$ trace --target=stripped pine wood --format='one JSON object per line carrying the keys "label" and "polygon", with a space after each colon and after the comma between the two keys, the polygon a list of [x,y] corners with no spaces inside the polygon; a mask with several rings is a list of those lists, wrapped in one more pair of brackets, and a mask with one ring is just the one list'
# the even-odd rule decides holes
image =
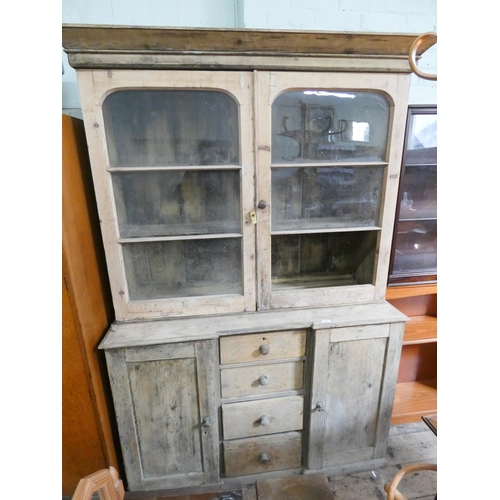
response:
{"label": "stripped pine wood", "polygon": [[[63,25],[63,43],[71,65],[76,68],[145,68],[220,69],[271,69],[323,71],[396,72],[411,73],[408,55],[417,34],[399,34],[311,31],[212,29],[194,29],[124,26]],[[417,47],[416,57],[420,57],[436,40],[426,40]]]}
{"label": "stripped pine wood", "polygon": [[209,340],[190,344],[175,344],[171,346],[176,356],[164,356],[159,348],[158,359],[154,359],[152,348],[107,351],[107,358],[113,374],[111,380],[120,435],[124,448],[124,458],[129,488],[133,490],[147,490],[162,487],[186,487],[219,481],[218,462],[218,419],[215,394],[216,346],[214,341]]}
{"label": "stripped pine wood", "polygon": [[[357,54],[376,55],[398,55],[407,58],[411,46],[418,34],[398,34],[314,31],[237,29],[179,28],[127,26],[107,26],[63,24],[63,45],[70,52],[85,52],[106,51],[111,47],[118,52],[149,51],[165,52],[206,51],[223,51],[244,53],[249,52],[269,52],[279,54],[299,54],[324,53],[328,55],[337,54],[347,54],[350,58]],[[416,49],[419,56],[436,42],[426,40]]]}
{"label": "stripped pine wood", "polygon": [[262,334],[242,335],[220,338],[220,348],[221,364],[237,363],[251,361],[265,361],[305,356],[306,334],[305,330],[293,330],[295,331],[274,332]]}
{"label": "stripped pine wood", "polygon": [[337,328],[353,326],[358,326],[406,321],[407,317],[385,302],[367,304],[306,309],[302,310],[289,309],[281,311],[271,311],[256,313],[234,314],[218,317],[190,318],[152,321],[141,323],[130,322],[113,324],[100,345],[100,349],[112,349],[122,347],[155,345],[165,343],[177,342],[215,338],[238,334],[265,333],[282,330],[288,331],[292,329],[302,330],[313,327],[315,329],[327,326]]}
{"label": "stripped pine wood", "polygon": [[285,391],[303,389],[303,381],[304,361],[293,361],[293,362],[262,364],[240,367],[228,368],[221,370],[221,392],[222,398],[233,398],[256,395],[262,395]]}
{"label": "stripped pine wood", "polygon": [[229,441],[224,443],[224,452],[226,468],[226,473],[227,477],[259,473],[278,470],[291,469],[300,466],[301,460],[301,432],[291,432],[288,433]]}
{"label": "stripped pine wood", "polygon": [[[383,466],[406,316],[384,301],[397,194],[411,69],[406,54],[415,37],[408,35],[125,27],[64,26],[63,44],[77,72],[116,318],[100,346],[106,353],[128,484],[131,492],[214,487],[291,474],[339,474]],[[362,120],[362,137],[353,131],[358,120]],[[332,175],[325,192],[324,176]],[[364,121],[365,110],[376,110]],[[126,92],[135,92],[130,104]]]}
{"label": "stripped pine wood", "polygon": [[[184,72],[180,71],[160,72],[151,71],[139,72],[131,70],[95,70],[91,71],[83,70],[77,76],[80,92],[85,103],[82,110],[84,119],[100,214],[101,224],[114,304],[117,320],[143,319],[165,316],[187,316],[195,314],[224,313],[255,310],[255,232],[249,216],[255,205],[254,192],[253,121],[253,78],[251,72],[220,72],[208,74],[202,71]],[[106,129],[103,113],[103,104],[107,96],[117,89],[156,89],[192,89],[215,90],[228,93],[238,103],[240,148],[241,222],[243,241],[242,254],[246,256],[242,264],[243,293],[230,295],[225,292],[213,295],[214,286],[209,292],[210,296],[158,298],[154,300],[132,299],[125,269],[125,259],[116,215],[115,198],[110,169],[110,160],[108,147],[110,130]],[[182,267],[175,264],[174,253],[169,257],[176,269]],[[165,265],[162,260],[156,267],[163,270]],[[171,271],[168,276],[175,275]]]}
{"label": "stripped pine wood", "polygon": [[274,398],[265,400],[249,401],[237,403],[222,404],[223,428],[224,440],[232,439],[299,430],[303,428],[303,407],[304,405],[303,396],[290,396]]}
{"label": "stripped pine wood", "polygon": [[[257,183],[256,187],[257,199],[268,203],[271,199],[271,172],[269,167],[271,160],[271,116],[269,92],[269,86],[270,72],[255,71],[254,75],[255,125],[256,123],[255,140]],[[263,311],[270,308],[271,253],[270,216],[270,211],[268,207],[258,210],[257,227],[257,288],[258,310]]]}

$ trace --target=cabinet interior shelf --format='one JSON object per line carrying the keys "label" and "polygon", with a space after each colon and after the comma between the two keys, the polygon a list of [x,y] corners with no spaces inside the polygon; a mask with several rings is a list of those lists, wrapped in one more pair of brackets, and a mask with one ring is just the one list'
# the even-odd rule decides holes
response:
{"label": "cabinet interior shelf", "polygon": [[435,414],[437,410],[437,379],[401,383],[397,384],[396,389],[391,424],[396,425],[412,422],[419,421],[422,416]]}
{"label": "cabinet interior shelf", "polygon": [[403,345],[408,345],[433,342],[437,342],[437,316],[427,315],[421,316],[413,316],[410,321],[406,324],[403,342]]}
{"label": "cabinet interior shelf", "polygon": [[407,285],[389,286],[386,291],[386,299],[390,300],[402,298],[413,297],[426,295],[437,294],[437,286],[436,282],[431,284],[415,285]]}
{"label": "cabinet interior shelf", "polygon": [[389,286],[386,290],[386,297],[392,304],[410,317],[405,327],[399,373],[396,388],[391,424],[395,425],[419,421],[423,416],[437,413],[437,371],[436,362],[437,340],[437,283],[425,283],[427,284]]}

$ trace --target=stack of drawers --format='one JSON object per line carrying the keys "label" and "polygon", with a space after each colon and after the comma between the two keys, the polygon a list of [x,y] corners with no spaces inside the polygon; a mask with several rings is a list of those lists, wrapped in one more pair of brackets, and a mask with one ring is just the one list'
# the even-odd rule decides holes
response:
{"label": "stack of drawers", "polygon": [[298,330],[223,337],[220,340],[220,352],[223,441],[225,472],[226,477],[230,477],[296,468],[301,466],[304,397],[303,393],[306,344],[306,330]]}

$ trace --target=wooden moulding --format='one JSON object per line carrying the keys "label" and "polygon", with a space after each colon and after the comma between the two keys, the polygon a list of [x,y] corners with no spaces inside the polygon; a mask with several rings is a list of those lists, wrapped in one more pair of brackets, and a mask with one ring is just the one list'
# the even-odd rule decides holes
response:
{"label": "wooden moulding", "polygon": [[[202,29],[105,25],[80,25],[62,24],[62,44],[68,56],[70,64],[75,68],[128,68],[165,67],[235,69],[261,68],[322,70],[341,69],[355,71],[390,71],[410,73],[411,69],[408,62],[409,51],[418,34],[404,34],[337,32],[233,29]],[[420,56],[434,44],[430,41],[420,45],[416,57]]]}

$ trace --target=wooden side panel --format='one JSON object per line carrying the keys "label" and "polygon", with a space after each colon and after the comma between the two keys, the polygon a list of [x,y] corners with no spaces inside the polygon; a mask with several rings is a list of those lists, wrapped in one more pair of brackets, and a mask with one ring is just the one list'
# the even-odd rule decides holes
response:
{"label": "wooden side panel", "polygon": [[63,315],[62,321],[63,331],[62,354],[62,392],[63,396],[62,405],[62,495],[72,495],[80,479],[99,469],[105,467],[106,461],[95,419],[93,404],[88,388],[88,381],[86,368],[80,347],[79,338],[79,332],[72,311],[68,290],[63,279],[62,294],[62,300]]}
{"label": "wooden side panel", "polygon": [[62,221],[63,285],[63,340],[62,393],[63,407],[62,430],[63,445],[62,494],[72,495],[81,478],[101,468],[118,467],[114,436],[116,432],[110,393],[103,353],[98,351],[97,347],[113,319],[113,314],[107,277],[85,138],[82,120],[62,114]]}

